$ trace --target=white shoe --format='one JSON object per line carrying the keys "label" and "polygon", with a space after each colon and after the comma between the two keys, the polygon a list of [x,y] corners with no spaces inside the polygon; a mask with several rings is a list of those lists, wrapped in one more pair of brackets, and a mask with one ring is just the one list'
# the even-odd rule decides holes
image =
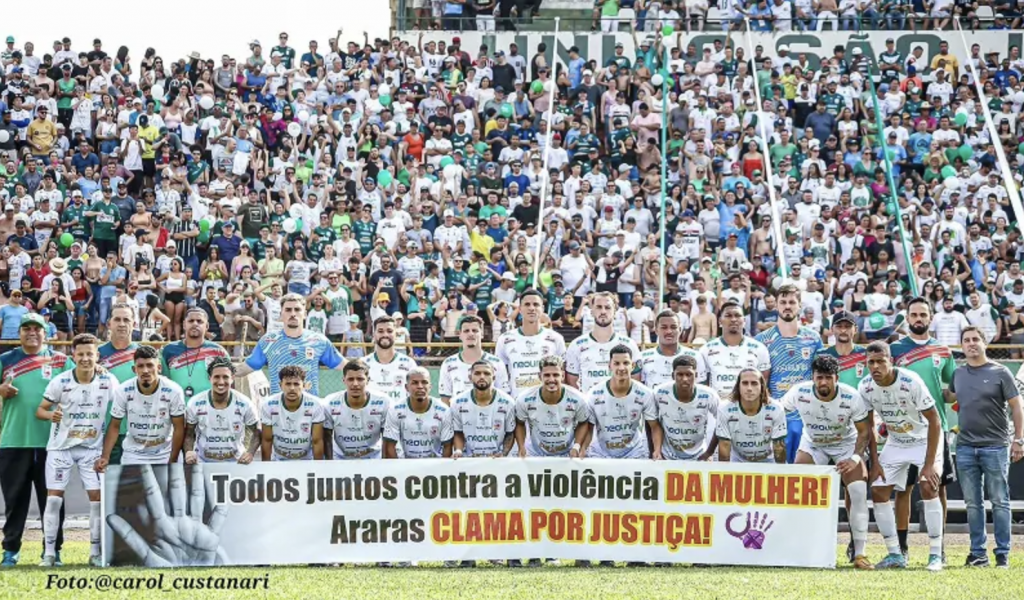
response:
{"label": "white shoe", "polygon": [[89,562],[90,566],[97,567],[105,567],[102,556],[98,555],[94,555],[89,558]]}
{"label": "white shoe", "polygon": [[55,567],[56,560],[55,556],[44,556],[39,564],[39,567],[47,568],[51,568]]}

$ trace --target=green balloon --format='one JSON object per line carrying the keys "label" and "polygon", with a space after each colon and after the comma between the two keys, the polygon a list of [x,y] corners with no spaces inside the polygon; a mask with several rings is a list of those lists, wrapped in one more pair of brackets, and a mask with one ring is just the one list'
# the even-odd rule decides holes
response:
{"label": "green balloon", "polygon": [[382,95],[378,98],[383,106],[388,107],[392,104],[392,99],[390,95]]}
{"label": "green balloon", "polygon": [[202,231],[202,229],[198,238],[199,243],[204,244],[210,241],[210,235],[209,231]]}
{"label": "green balloon", "polygon": [[295,218],[296,224],[296,232],[300,234],[303,230],[303,220],[300,218],[296,219]]}
{"label": "green balloon", "polygon": [[503,103],[500,108],[500,115],[507,118],[511,118],[513,116],[514,112],[513,106],[507,103]]}
{"label": "green balloon", "polygon": [[1018,147],[1018,153],[1023,154],[1024,154],[1024,142],[1022,142]]}
{"label": "green balloon", "polygon": [[210,224],[209,220],[204,218],[199,223],[199,229],[201,233],[205,233],[209,232],[210,228]]}
{"label": "green balloon", "polygon": [[954,121],[957,126],[965,126],[968,120],[968,117],[966,113],[959,112],[954,116]]}
{"label": "green balloon", "polygon": [[393,177],[390,172],[382,170],[378,173],[377,180],[378,184],[383,187],[389,186],[393,181]]}
{"label": "green balloon", "polygon": [[74,241],[74,236],[70,233],[63,233],[60,237],[60,242],[63,247],[69,247]]}
{"label": "green balloon", "polygon": [[891,162],[895,160],[896,158],[896,154],[894,150],[889,149],[887,150],[886,151],[886,155],[889,161]]}
{"label": "green balloon", "polygon": [[665,37],[671,36],[674,32],[674,27],[671,25],[665,25],[662,30],[662,35]]}
{"label": "green balloon", "polygon": [[946,165],[941,169],[940,173],[943,179],[946,179],[950,177],[957,177],[956,170],[952,166]]}
{"label": "green balloon", "polygon": [[442,169],[454,163],[454,159],[450,156],[446,156],[441,159],[441,160],[439,164]]}
{"label": "green balloon", "polygon": [[885,316],[879,313],[873,313],[869,318],[869,324],[871,328],[876,330],[884,328],[886,324],[886,320]]}
{"label": "green balloon", "polygon": [[973,149],[967,144],[963,144],[959,149],[959,156],[965,161],[969,160],[973,154]]}
{"label": "green balloon", "polygon": [[540,80],[536,80],[531,83],[530,89],[532,93],[541,93],[543,90],[543,84]]}

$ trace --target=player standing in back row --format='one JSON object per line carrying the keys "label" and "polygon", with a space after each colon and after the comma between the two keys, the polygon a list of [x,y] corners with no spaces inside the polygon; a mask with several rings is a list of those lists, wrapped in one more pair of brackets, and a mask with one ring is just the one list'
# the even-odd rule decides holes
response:
{"label": "player standing in back row", "polygon": [[876,523],[888,550],[888,556],[875,566],[879,569],[906,568],[908,560],[900,551],[895,514],[890,499],[894,488],[898,491],[906,489],[911,468],[916,467],[920,474],[921,496],[924,502],[924,516],[930,543],[930,554],[927,568],[931,571],[942,571],[942,508],[939,497],[943,439],[940,420],[934,402],[921,378],[908,369],[894,367],[888,343],[873,342],[867,346],[869,377],[860,382],[859,391],[867,407],[878,412],[888,431],[887,441],[881,453],[877,453],[874,444],[870,444],[872,495]]}
{"label": "player standing in back row", "polygon": [[583,391],[588,391],[611,376],[610,351],[620,346],[626,346],[632,352],[631,361],[635,369],[639,364],[640,352],[636,343],[626,335],[614,333],[613,322],[617,306],[617,298],[610,292],[597,292],[592,302],[591,309],[595,325],[590,335],[582,335],[571,342],[565,352],[566,383]]}
{"label": "player standing in back row", "polygon": [[681,356],[693,357],[696,370],[694,384],[707,384],[707,368],[702,355],[697,351],[680,344],[681,327],[679,317],[674,311],[667,309],[660,312],[655,320],[658,347],[642,350],[638,366],[639,380],[647,386],[653,389],[660,385],[674,381],[676,359]]}
{"label": "player standing in back row", "polygon": [[[760,334],[755,338],[765,345],[768,350],[771,362],[771,371],[768,377],[768,387],[770,398],[776,401],[780,400],[793,385],[810,380],[812,375],[811,365],[814,358],[823,347],[820,336],[815,330],[800,325],[799,319],[801,307],[800,291],[795,285],[785,284],[780,287],[777,294],[778,323]],[[799,446],[803,425],[798,411],[788,411],[787,416],[787,462],[794,463]]]}
{"label": "player standing in back row", "polygon": [[543,313],[544,303],[540,292],[532,288],[524,291],[520,296],[520,314],[522,321],[520,328],[501,334],[496,343],[495,354],[506,366],[509,379],[509,392],[512,397],[516,397],[527,389],[540,386],[540,361],[545,356],[564,356],[566,352],[565,340],[558,332],[541,327],[541,317]]}
{"label": "player standing in back row", "polygon": [[731,398],[739,373],[745,369],[757,369],[767,381],[772,367],[768,351],[764,344],[744,334],[744,315],[741,306],[734,302],[725,302],[719,310],[719,319],[722,329],[722,336],[713,339],[699,349],[709,372],[709,385],[723,398]]}
{"label": "player standing in back row", "polygon": [[458,396],[471,389],[470,374],[471,365],[481,360],[493,363],[495,372],[495,387],[508,393],[508,372],[505,364],[494,355],[482,349],[484,322],[480,317],[473,315],[462,316],[457,326],[457,329],[461,344],[460,352],[448,357],[442,362],[439,372],[438,390],[442,401],[449,405],[451,398]]}
{"label": "player standing in back row", "polygon": [[89,515],[91,548],[89,562],[92,566],[103,566],[100,546],[102,522],[101,512],[100,481],[95,469],[103,449],[103,428],[108,405],[117,400],[120,393],[118,381],[110,373],[97,373],[99,339],[90,334],[79,334],[72,341],[72,354],[76,367],[58,376],[49,383],[35,415],[38,419],[51,422],[46,462],[47,498],[43,517],[44,553],[41,567],[54,567],[56,562],[56,543],[59,526],[59,517],[64,501],[64,493],[70,480],[72,468],[76,467],[89,499]]}
{"label": "player standing in back row", "polygon": [[374,321],[372,326],[374,350],[364,361],[369,370],[369,385],[372,389],[385,395],[393,405],[401,402],[405,397],[409,373],[417,367],[416,361],[406,353],[395,351],[395,336],[397,324],[391,317],[383,316]]}

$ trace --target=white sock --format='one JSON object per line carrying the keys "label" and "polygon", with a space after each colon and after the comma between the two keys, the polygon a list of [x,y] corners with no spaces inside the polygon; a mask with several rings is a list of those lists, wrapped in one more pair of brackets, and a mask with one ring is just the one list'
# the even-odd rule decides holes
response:
{"label": "white sock", "polygon": [[900,554],[900,549],[896,526],[896,520],[893,505],[888,501],[881,503],[874,503],[875,520],[879,530],[883,537],[889,554]]}
{"label": "white sock", "polygon": [[867,502],[867,481],[857,481],[847,485],[847,493],[850,498],[850,512],[849,516],[855,556],[863,556],[867,537],[869,517]]}
{"label": "white sock", "polygon": [[97,556],[101,554],[101,528],[102,524],[101,515],[101,503],[98,501],[94,502],[90,501],[90,519],[89,517],[90,528],[91,556]]}
{"label": "white sock", "polygon": [[931,555],[941,556],[942,552],[943,538],[943,514],[941,502],[939,498],[933,498],[932,500],[923,500],[925,521],[928,531]]}
{"label": "white sock", "polygon": [[63,498],[58,496],[47,496],[43,519],[44,539],[44,556],[53,557],[56,553],[55,546],[59,531],[60,513],[63,503]]}

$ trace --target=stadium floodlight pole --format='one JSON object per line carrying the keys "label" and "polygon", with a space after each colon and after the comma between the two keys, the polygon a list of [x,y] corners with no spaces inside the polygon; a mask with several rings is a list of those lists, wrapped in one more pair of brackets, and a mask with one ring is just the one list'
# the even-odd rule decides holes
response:
{"label": "stadium floodlight pole", "polygon": [[[768,141],[771,131],[764,131],[762,135],[756,135],[760,139],[765,165],[765,171],[772,217],[779,274],[784,279],[789,275],[784,255],[783,246],[784,240],[782,228],[782,215],[779,209],[774,181],[775,179],[771,162]],[[756,132],[763,132],[759,114],[763,107],[761,93],[757,79],[758,66],[755,57],[750,17],[746,15],[745,20],[746,29],[745,39],[753,67],[751,75],[754,79],[753,85],[755,98],[757,104],[755,117],[757,121]]]}
{"label": "stadium floodlight pole", "polygon": [[[973,62],[969,62],[967,66],[969,66],[978,97],[978,103],[981,107],[985,118],[985,124],[995,149],[1000,170],[1009,199],[1018,223],[1024,218],[1024,213],[1018,187],[1012,176],[1012,172],[1006,156],[1005,151],[998,135],[997,128],[988,105],[978,73],[974,66]],[[971,56],[970,50],[959,19],[954,17],[953,22],[958,32],[967,56]]]}
{"label": "stadium floodlight pole", "polygon": [[917,277],[913,267],[911,249],[911,243],[903,223],[903,215],[899,204],[892,164],[884,137],[884,124],[876,86],[870,71],[866,79],[869,85],[871,97],[875,112],[876,127],[878,128],[878,135],[881,140],[881,152],[885,167],[886,177],[890,193],[890,197],[901,238],[901,244],[906,264],[911,293],[916,297],[918,293]]}
{"label": "stadium floodlight pole", "polygon": [[667,143],[669,78],[667,74],[670,52],[663,38],[662,73],[662,123],[660,135],[662,157],[660,179],[660,193],[661,199],[660,206],[659,227],[661,231],[660,247],[661,265],[659,283],[658,313],[665,308],[665,295],[667,271],[666,240],[668,233],[666,226],[666,205],[668,201],[667,192],[667,171],[668,149]]}
{"label": "stadium floodlight pole", "polygon": [[560,17],[554,17],[554,33],[553,58],[550,71],[551,79],[549,79],[550,88],[549,93],[549,120],[545,138],[546,140],[542,159],[543,169],[541,176],[542,184],[538,210],[538,217],[540,221],[537,225],[539,231],[538,240],[537,256],[534,261],[533,282],[533,287],[539,289],[538,284],[539,273],[542,260],[542,252],[545,230],[544,207],[550,185],[549,163],[550,149],[552,140],[555,100],[555,92],[557,88],[555,67],[557,62],[558,40],[560,25]]}

